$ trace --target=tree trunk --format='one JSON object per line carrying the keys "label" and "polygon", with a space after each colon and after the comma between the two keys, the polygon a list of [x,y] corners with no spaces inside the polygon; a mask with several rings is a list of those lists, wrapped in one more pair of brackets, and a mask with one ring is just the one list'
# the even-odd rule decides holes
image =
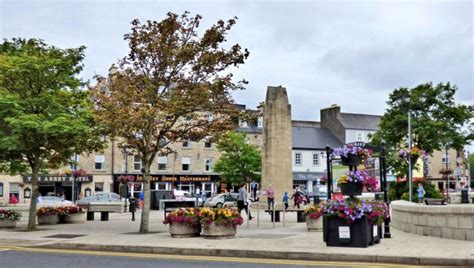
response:
{"label": "tree trunk", "polygon": [[38,165],[39,164],[35,163],[35,166],[32,167],[32,195],[30,201],[29,217],[28,220],[27,231],[32,231],[36,229],[36,211],[37,207],[36,200],[39,194],[39,189],[38,174],[39,170]]}
{"label": "tree trunk", "polygon": [[144,197],[142,210],[142,214],[139,233],[148,233],[149,231],[149,223],[150,201],[150,164],[148,164],[148,161],[145,161],[144,166],[143,179],[144,187],[143,189],[144,193]]}

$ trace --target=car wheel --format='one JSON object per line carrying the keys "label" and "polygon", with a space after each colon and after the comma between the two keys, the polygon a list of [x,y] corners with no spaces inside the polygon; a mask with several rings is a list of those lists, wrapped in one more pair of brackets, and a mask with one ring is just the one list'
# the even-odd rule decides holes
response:
{"label": "car wheel", "polygon": [[217,203],[216,206],[218,208],[222,208],[223,204],[221,203]]}

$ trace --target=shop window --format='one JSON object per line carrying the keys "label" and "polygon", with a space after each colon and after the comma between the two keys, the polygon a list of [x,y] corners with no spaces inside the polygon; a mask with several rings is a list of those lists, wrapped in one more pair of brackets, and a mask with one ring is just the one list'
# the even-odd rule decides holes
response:
{"label": "shop window", "polygon": [[182,170],[185,171],[190,171],[191,157],[182,157]]}
{"label": "shop window", "polygon": [[157,184],[157,190],[167,190],[167,183],[160,182],[158,183]]}
{"label": "shop window", "polygon": [[17,183],[10,183],[9,186],[9,196],[13,195],[16,196],[17,200],[19,200],[19,184]]}
{"label": "shop window", "polygon": [[98,183],[97,181],[95,184],[95,192],[103,192],[104,187],[104,183],[102,182]]}
{"label": "shop window", "polygon": [[4,185],[1,181],[0,183],[0,197],[3,197],[3,191]]}
{"label": "shop window", "polygon": [[205,171],[207,172],[211,172],[212,170],[213,159],[211,158],[206,158],[205,161]]}
{"label": "shop window", "polygon": [[103,155],[95,155],[95,170],[104,170],[105,168],[105,156]]}
{"label": "shop window", "polygon": [[141,171],[142,165],[142,163],[140,157],[138,155],[134,155],[134,159],[132,160],[134,160],[133,167],[134,171]]}
{"label": "shop window", "polygon": [[162,171],[166,170],[167,162],[167,158],[168,160],[167,156],[159,156],[158,159],[158,170]]}

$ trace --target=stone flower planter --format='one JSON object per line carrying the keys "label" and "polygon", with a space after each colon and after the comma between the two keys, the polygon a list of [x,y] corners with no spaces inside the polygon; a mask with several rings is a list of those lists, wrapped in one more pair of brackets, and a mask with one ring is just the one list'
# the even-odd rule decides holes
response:
{"label": "stone flower planter", "polygon": [[234,238],[237,231],[237,227],[234,225],[216,225],[214,222],[207,226],[204,226],[203,229],[202,236],[209,239],[221,239]]}
{"label": "stone flower planter", "polygon": [[48,215],[39,215],[37,216],[38,224],[41,225],[45,225],[56,224],[60,221],[59,220],[58,214],[52,214]]}
{"label": "stone flower planter", "polygon": [[0,228],[15,228],[16,226],[17,221],[10,221],[12,220],[2,219],[4,220],[0,220]]}
{"label": "stone flower planter", "polygon": [[308,230],[308,231],[312,232],[317,231],[322,231],[323,227],[323,224],[322,217],[321,217],[317,219],[313,219],[308,216],[306,216],[306,223]]}
{"label": "stone flower planter", "polygon": [[86,216],[85,218],[86,213],[72,213],[74,214],[70,214],[64,218],[66,224],[67,223],[77,223],[75,224],[81,223],[85,223],[86,221]]}
{"label": "stone flower planter", "polygon": [[201,226],[199,225],[194,226],[190,226],[184,223],[180,223],[174,222],[169,225],[169,230],[171,237],[179,238],[190,237],[194,237],[199,236],[199,235],[201,231]]}

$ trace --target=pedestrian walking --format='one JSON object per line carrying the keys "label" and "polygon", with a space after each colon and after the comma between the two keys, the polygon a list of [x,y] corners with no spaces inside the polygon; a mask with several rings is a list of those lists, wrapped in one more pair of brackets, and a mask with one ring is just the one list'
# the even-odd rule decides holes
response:
{"label": "pedestrian walking", "polygon": [[291,198],[292,199],[294,200],[294,204],[293,206],[298,208],[298,209],[300,208],[300,204],[302,200],[302,198],[301,194],[298,189],[294,189],[294,192]]}
{"label": "pedestrian walking", "polygon": [[139,208],[142,209],[144,202],[144,191],[141,191],[139,195]]}
{"label": "pedestrian walking", "polygon": [[268,210],[273,209],[274,204],[274,200],[275,192],[271,184],[270,184],[266,191],[268,206]]}
{"label": "pedestrian walking", "polygon": [[425,191],[421,183],[418,184],[417,193],[418,199],[418,203],[423,203],[425,192]]}
{"label": "pedestrian walking", "polygon": [[283,202],[285,206],[285,210],[287,210],[289,206],[288,204],[289,200],[289,197],[287,192],[285,192],[283,196],[282,202]]}
{"label": "pedestrian walking", "polygon": [[240,185],[237,202],[238,210],[240,214],[243,209],[246,211],[246,212],[248,216],[249,220],[252,220],[253,217],[252,217],[248,208],[248,204],[247,202],[248,198],[248,194],[246,189],[245,188],[245,183],[244,183]]}

